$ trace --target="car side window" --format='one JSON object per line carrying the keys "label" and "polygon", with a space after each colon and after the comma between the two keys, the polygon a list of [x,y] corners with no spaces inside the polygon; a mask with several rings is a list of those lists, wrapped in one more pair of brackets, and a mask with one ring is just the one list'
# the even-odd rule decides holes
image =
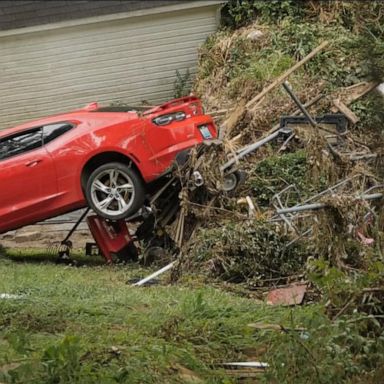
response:
{"label": "car side window", "polygon": [[4,138],[0,139],[0,160],[6,159],[15,156],[32,150],[38,148],[42,146],[42,128],[34,128],[34,129],[15,134]]}
{"label": "car side window", "polygon": [[62,122],[60,123],[51,124],[43,126],[43,141],[44,145],[50,142],[68,131],[74,127],[73,124],[71,124],[67,122]]}

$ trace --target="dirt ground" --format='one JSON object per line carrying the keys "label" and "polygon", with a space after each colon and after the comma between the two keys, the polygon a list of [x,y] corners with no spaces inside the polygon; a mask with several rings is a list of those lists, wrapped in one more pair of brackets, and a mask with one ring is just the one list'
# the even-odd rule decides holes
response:
{"label": "dirt ground", "polygon": [[[54,245],[59,243],[63,240],[83,211],[81,210],[54,218],[41,223],[21,228],[17,230],[8,232],[4,234],[0,235],[0,244],[7,248],[33,248],[40,249],[49,248]],[[85,244],[88,242],[94,242],[87,225],[86,222],[82,222],[71,238],[71,240],[75,248],[80,249],[85,249]]]}

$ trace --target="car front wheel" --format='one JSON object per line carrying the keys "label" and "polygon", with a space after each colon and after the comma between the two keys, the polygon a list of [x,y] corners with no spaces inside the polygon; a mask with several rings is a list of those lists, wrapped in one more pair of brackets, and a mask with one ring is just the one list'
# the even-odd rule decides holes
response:
{"label": "car front wheel", "polygon": [[129,166],[121,163],[109,163],[99,167],[93,171],[88,180],[85,193],[88,204],[93,209],[95,213],[105,218],[112,220],[117,220],[125,218],[134,214],[142,207],[145,197],[145,190],[143,181],[136,171]]}

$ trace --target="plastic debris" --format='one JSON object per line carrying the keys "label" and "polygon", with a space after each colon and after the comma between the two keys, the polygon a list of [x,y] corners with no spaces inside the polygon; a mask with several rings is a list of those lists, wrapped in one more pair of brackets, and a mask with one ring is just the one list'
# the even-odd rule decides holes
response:
{"label": "plastic debris", "polygon": [[25,297],[22,295],[11,294],[5,293],[1,293],[0,295],[0,299],[11,299],[9,300],[17,299],[21,299]]}

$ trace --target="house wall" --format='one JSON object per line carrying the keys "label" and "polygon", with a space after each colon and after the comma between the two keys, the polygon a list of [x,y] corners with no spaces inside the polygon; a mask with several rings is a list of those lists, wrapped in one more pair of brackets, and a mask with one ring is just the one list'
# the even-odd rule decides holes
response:
{"label": "house wall", "polygon": [[184,73],[188,69],[194,74],[197,65],[198,48],[217,27],[217,5],[208,5],[193,8],[125,18],[91,21],[83,24],[25,33],[0,35],[0,71],[1,75],[0,90],[0,128],[4,128],[42,116],[80,108],[94,100],[106,105],[118,101],[126,103],[135,104],[145,100],[152,104],[159,103],[173,97],[176,69]]}

